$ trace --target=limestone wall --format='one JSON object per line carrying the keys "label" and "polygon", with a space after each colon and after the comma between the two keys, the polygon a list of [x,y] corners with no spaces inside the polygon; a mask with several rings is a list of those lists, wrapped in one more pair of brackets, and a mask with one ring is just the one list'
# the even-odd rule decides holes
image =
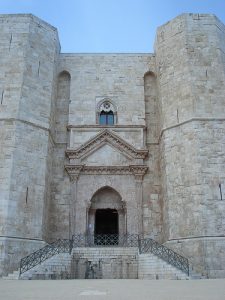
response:
{"label": "limestone wall", "polygon": [[[189,237],[189,245],[186,250],[184,245],[184,254],[189,252],[188,247],[191,247],[191,239],[198,237],[213,237],[224,236],[225,222],[224,224],[225,207],[224,203],[225,183],[224,167],[225,149],[224,145],[225,121],[224,117],[225,105],[224,95],[225,89],[224,78],[224,26],[213,15],[198,15],[186,14],[178,17],[158,29],[156,44],[156,57],[162,116],[161,153],[161,161],[164,208],[164,226],[165,240],[177,240],[185,237]],[[215,243],[215,248],[208,251],[203,251],[209,269],[213,267],[213,256],[217,256],[217,263],[224,264],[219,254],[220,250]],[[192,256],[195,260],[195,264],[202,264],[198,254],[198,249],[193,248]],[[220,184],[222,188],[222,200],[220,193]]]}
{"label": "limestone wall", "polygon": [[[158,28],[154,54],[59,54],[60,48],[56,29],[32,15],[16,15],[0,16],[0,140],[0,265],[5,268],[5,273],[13,269],[18,262],[18,258],[42,245],[43,239],[49,241],[58,238],[68,238],[71,230],[71,220],[76,217],[76,233],[84,233],[87,229],[87,213],[92,197],[98,189],[107,186],[117,190],[126,206],[126,230],[130,233],[137,233],[141,221],[144,234],[167,244],[189,258],[193,257],[193,262],[210,277],[224,276],[225,268],[223,258],[225,223],[225,138],[225,27],[214,15],[194,14],[184,14]],[[64,153],[68,149],[77,149],[106,128],[113,133],[124,147],[107,144],[96,146],[91,153],[78,159],[71,159],[70,163],[90,166],[90,170],[79,175],[75,189],[64,167],[70,162]],[[98,104],[105,98],[109,98],[115,109],[115,125],[103,126],[98,123]],[[141,184],[139,177],[126,168],[114,175],[105,170],[91,173],[92,167],[105,166],[115,166],[126,167],[133,164],[143,164],[149,168]],[[148,157],[143,159],[126,156],[126,142],[136,149],[149,149]],[[71,203],[76,202],[76,213],[71,219]]]}
{"label": "limestone wall", "polygon": [[[117,112],[116,124],[109,129],[130,144],[138,149],[146,148],[146,143],[144,90],[144,74],[150,70],[155,72],[154,55],[140,54],[60,54],[58,69],[58,73],[64,72],[68,72],[70,76],[69,116],[68,123],[69,127],[68,144],[68,148],[76,149],[103,130],[105,126],[99,126],[97,118],[97,107],[99,102],[106,97],[110,98],[116,108]],[[54,170],[51,203],[49,209],[50,213],[49,224],[49,238],[54,239],[58,237],[62,238],[67,236],[69,231],[69,206],[71,199],[70,184],[68,175],[63,171],[64,152],[65,133],[62,132],[62,127],[66,128],[66,119],[65,110],[60,110],[56,115],[56,124],[58,129],[61,125],[61,131],[55,152],[55,157],[53,166]],[[134,203],[128,205],[135,205],[135,181],[125,176],[99,176],[82,176],[78,182],[78,194],[79,212],[78,213],[80,221],[77,227],[81,232],[86,231],[86,216],[87,202],[91,200],[92,195],[100,188],[107,184],[112,187],[117,186],[122,178],[123,189],[129,190],[127,198],[133,199]],[[133,164],[116,150],[108,146],[105,146],[100,149],[81,161],[80,163],[94,166],[103,165],[120,165]],[[153,216],[154,221],[150,221],[149,215],[146,215],[147,222],[145,228],[148,234],[158,221],[159,212],[156,218]],[[146,183],[145,188],[145,193],[146,205],[148,205],[149,197],[149,187]],[[88,199],[87,194],[87,186],[90,188],[97,186]],[[130,224],[135,217],[135,206],[129,216]],[[129,230],[137,232],[137,223],[129,226]],[[158,186],[157,176],[152,175],[151,179]],[[66,100],[62,98],[56,101],[65,104]],[[151,193],[156,194],[155,189],[159,188],[153,188]],[[132,186],[132,194],[129,193]],[[83,207],[82,213],[79,210]],[[150,156],[155,158],[155,154]],[[154,175],[156,170],[154,166]],[[157,236],[158,230],[155,230]]]}
{"label": "limestone wall", "polygon": [[66,164],[66,159],[65,152],[67,147],[68,135],[67,131],[69,111],[70,93],[70,87],[71,77],[68,72],[64,71],[56,74],[56,82],[54,116],[54,123],[53,127],[54,137],[54,149],[52,153],[52,172],[50,188],[51,193],[49,194],[48,201],[48,205],[46,222],[48,227],[47,239],[51,241],[60,238],[69,238],[69,204],[71,200],[71,192],[70,181],[64,169],[64,165]]}
{"label": "limestone wall", "polygon": [[[56,58],[59,48],[57,32],[54,28],[31,15],[10,15],[1,17],[1,33],[2,37],[1,52],[2,65],[1,72],[2,80],[1,80],[3,95],[0,114],[1,125],[4,141],[10,140],[5,143],[1,143],[2,150],[1,165],[1,177],[4,173],[4,187],[0,190],[4,192],[1,203],[3,205],[2,248],[3,266],[8,260],[4,258],[4,253],[10,246],[12,238],[23,238],[30,239],[30,245],[26,242],[29,251],[33,248],[34,240],[43,240],[43,216],[46,197],[46,179],[49,175],[47,165],[48,156],[52,93],[52,84]],[[12,251],[12,258],[7,266],[8,271],[12,266],[15,258],[23,256],[26,251],[22,246],[20,250],[16,247]],[[7,242],[5,238],[11,237]]]}
{"label": "limestone wall", "polygon": [[163,224],[162,207],[161,185],[160,176],[160,157],[159,153],[160,125],[160,113],[159,96],[157,82],[157,77],[154,72],[154,68],[152,67],[149,72],[146,73],[144,77],[144,93],[145,111],[146,133],[146,145],[149,151],[149,156],[145,163],[148,165],[148,169],[147,173],[144,177],[143,190],[143,227],[145,235],[162,242],[162,233]]}
{"label": "limestone wall", "polygon": [[85,54],[61,54],[59,69],[68,71],[71,75],[71,98],[69,120],[70,125],[96,125],[96,104],[105,97],[109,97],[116,105],[117,111],[118,124],[127,125],[145,125],[145,109],[143,100],[144,96],[143,81],[144,74],[149,70],[150,64],[152,65],[151,58],[148,54]]}

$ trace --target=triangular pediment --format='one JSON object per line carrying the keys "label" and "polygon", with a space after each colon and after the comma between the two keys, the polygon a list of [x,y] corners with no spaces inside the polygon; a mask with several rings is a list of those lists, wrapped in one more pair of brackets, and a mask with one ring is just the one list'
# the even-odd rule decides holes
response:
{"label": "triangular pediment", "polygon": [[67,156],[71,159],[83,159],[83,158],[88,156],[92,153],[96,151],[98,149],[107,144],[116,149],[121,153],[128,158],[133,159],[137,158],[144,159],[147,155],[149,150],[145,149],[140,149],[142,150],[137,149],[125,141],[120,137],[110,130],[106,129],[105,129],[76,149],[68,149],[66,152]]}
{"label": "triangular pediment", "polygon": [[81,159],[81,163],[91,166],[98,165],[106,166],[121,165],[127,165],[131,164],[132,159],[129,157],[127,155],[108,143],[106,143],[95,149],[91,152],[86,153],[86,155]]}

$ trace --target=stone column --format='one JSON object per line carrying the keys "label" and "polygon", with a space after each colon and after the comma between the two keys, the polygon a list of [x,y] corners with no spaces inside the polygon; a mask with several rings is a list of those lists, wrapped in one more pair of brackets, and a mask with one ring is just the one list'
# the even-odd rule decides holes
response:
{"label": "stone column", "polygon": [[138,221],[138,233],[140,236],[143,232],[143,189],[142,178],[139,177],[141,176],[135,176],[136,194],[137,207]]}
{"label": "stone column", "polygon": [[119,209],[118,212],[118,222],[119,228],[118,228],[119,230],[118,231],[119,235],[124,235],[125,233],[125,214],[124,209]]}
{"label": "stone column", "polygon": [[93,235],[94,235],[95,223],[95,217],[96,209],[89,209],[88,220],[88,234]]}
{"label": "stone column", "polygon": [[69,225],[70,223],[69,230],[69,234],[71,240],[73,234],[75,234],[76,222],[76,215],[77,197],[77,187],[78,175],[74,175],[70,177],[71,179],[71,195],[69,209]]}
{"label": "stone column", "polygon": [[143,234],[143,177],[146,172],[148,168],[148,167],[142,165],[139,165],[135,166],[130,166],[135,178],[136,195],[137,211],[138,232],[139,236]]}
{"label": "stone column", "polygon": [[69,207],[69,236],[71,239],[73,234],[77,234],[80,232],[76,232],[77,224],[77,203],[78,205],[77,196],[77,186],[79,175],[83,167],[83,165],[68,165],[70,166],[65,166],[65,168],[67,171],[70,177],[71,183],[71,195]]}

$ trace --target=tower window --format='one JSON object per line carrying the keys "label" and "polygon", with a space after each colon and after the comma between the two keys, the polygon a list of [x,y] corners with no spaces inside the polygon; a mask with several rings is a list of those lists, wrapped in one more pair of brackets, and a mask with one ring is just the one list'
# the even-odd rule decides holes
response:
{"label": "tower window", "polygon": [[99,124],[102,125],[114,125],[114,115],[112,111],[107,112],[103,111],[100,113],[99,120]]}

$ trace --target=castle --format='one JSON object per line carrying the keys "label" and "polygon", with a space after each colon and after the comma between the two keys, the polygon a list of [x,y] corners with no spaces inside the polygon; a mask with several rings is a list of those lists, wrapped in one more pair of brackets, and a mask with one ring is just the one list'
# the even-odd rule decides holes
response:
{"label": "castle", "polygon": [[100,54],[61,53],[57,29],[30,14],[0,15],[0,18],[0,209],[0,276],[6,275],[16,269],[21,258],[57,239],[71,239],[74,234],[136,234],[153,239],[189,259],[210,278],[225,277],[225,27],[214,15],[202,14],[183,14],[157,29],[154,53]]}

